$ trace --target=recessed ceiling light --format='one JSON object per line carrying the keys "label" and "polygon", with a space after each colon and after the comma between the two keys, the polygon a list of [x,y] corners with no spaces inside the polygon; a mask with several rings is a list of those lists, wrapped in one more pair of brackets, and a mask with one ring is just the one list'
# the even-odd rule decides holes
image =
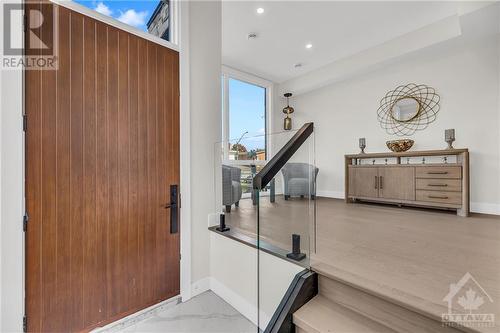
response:
{"label": "recessed ceiling light", "polygon": [[313,45],[309,43],[305,45],[306,49],[311,49]]}
{"label": "recessed ceiling light", "polygon": [[256,8],[258,9],[256,10],[258,14],[263,14],[264,12],[264,8],[258,7],[260,8]]}
{"label": "recessed ceiling light", "polygon": [[255,33],[248,33],[247,35],[247,39],[253,39],[257,38],[257,34]]}

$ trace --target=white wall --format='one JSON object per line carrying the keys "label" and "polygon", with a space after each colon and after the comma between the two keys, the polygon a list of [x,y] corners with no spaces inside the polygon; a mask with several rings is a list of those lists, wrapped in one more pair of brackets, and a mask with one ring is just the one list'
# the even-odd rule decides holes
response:
{"label": "white wall", "polygon": [[[464,39],[456,39],[409,55],[396,62],[373,71],[293,98],[291,103],[295,110],[293,116],[295,127],[300,127],[304,122],[311,121],[315,122],[316,146],[316,161],[319,168],[318,185],[319,194],[336,197],[343,197],[344,185],[343,154],[358,152],[358,137],[367,137],[367,152],[387,151],[385,141],[398,138],[387,134],[379,125],[376,112],[381,98],[389,91],[399,85],[414,82],[433,86],[441,97],[441,109],[436,121],[425,130],[418,132],[410,138],[415,140],[414,150],[445,148],[444,129],[455,128],[457,140],[454,147],[466,147],[470,149],[471,163],[471,207],[473,211],[500,214],[500,150],[499,60],[500,54],[498,35],[487,39],[464,42]],[[274,123],[281,127],[282,115],[276,112],[277,119]],[[283,108],[283,99],[279,103]]]}
{"label": "white wall", "polygon": [[191,240],[192,280],[193,284],[209,276],[210,272],[209,263],[209,252],[208,215],[213,212],[215,206],[214,197],[214,144],[221,141],[221,86],[220,82],[221,70],[221,3],[214,1],[191,1],[189,10],[190,14],[190,74],[191,142]]}
{"label": "white wall", "polygon": [[[258,259],[256,249],[215,233],[211,231],[210,236],[211,243],[210,254],[210,266],[211,278],[204,283],[208,287],[256,325],[258,322],[261,329],[265,329],[295,275],[304,269],[299,266],[261,251]],[[258,287],[257,282],[258,275],[260,279],[260,300],[257,300]],[[260,312],[259,320],[257,320],[258,302]]]}
{"label": "white wall", "polygon": [[[23,205],[23,167],[22,97],[22,70],[0,70],[0,140],[1,144],[0,165],[0,180],[1,184],[0,199],[0,308],[0,332],[7,332],[22,331],[22,319],[24,312],[23,291],[23,283],[24,279],[23,272],[23,234],[22,227]],[[15,38],[22,39],[22,26],[12,28]],[[0,24],[0,39],[3,37],[3,24]],[[3,19],[3,6],[0,7],[0,15]],[[3,40],[0,40],[0,49],[3,47]]]}

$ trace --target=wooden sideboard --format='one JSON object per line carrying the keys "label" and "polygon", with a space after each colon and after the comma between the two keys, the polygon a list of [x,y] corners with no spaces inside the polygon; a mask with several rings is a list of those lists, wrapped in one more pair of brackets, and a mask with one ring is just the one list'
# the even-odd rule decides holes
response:
{"label": "wooden sideboard", "polygon": [[[469,154],[468,149],[451,149],[447,150],[413,151],[400,153],[369,153],[345,155],[345,197],[347,202],[354,202],[360,200],[444,209],[452,209],[457,211],[457,215],[465,217],[469,215]],[[444,157],[456,156],[455,161],[448,163],[401,163],[404,158]],[[370,160],[379,160],[381,159],[390,159],[392,163],[372,164]]]}

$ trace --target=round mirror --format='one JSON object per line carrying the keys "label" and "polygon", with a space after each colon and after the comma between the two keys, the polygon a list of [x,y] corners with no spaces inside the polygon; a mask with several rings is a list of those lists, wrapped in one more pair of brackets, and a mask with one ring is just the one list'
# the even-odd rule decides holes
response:
{"label": "round mirror", "polygon": [[420,110],[420,104],[415,98],[411,97],[403,97],[395,102],[392,108],[391,112],[392,116],[396,121],[403,122],[409,121],[417,116]]}

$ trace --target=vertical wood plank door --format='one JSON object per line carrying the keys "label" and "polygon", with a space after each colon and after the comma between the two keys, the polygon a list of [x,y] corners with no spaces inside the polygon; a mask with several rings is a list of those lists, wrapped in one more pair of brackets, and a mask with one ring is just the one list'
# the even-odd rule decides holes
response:
{"label": "vertical wood plank door", "polygon": [[29,218],[26,234],[26,311],[28,332],[66,332],[89,331],[180,293],[179,254],[179,232],[171,232],[171,210],[179,207],[165,208],[171,202],[170,185],[179,185],[179,58],[177,52],[63,7],[54,5],[29,4],[40,7],[42,13],[58,8],[58,70],[25,70],[25,100],[27,120],[26,143],[26,205]]}

